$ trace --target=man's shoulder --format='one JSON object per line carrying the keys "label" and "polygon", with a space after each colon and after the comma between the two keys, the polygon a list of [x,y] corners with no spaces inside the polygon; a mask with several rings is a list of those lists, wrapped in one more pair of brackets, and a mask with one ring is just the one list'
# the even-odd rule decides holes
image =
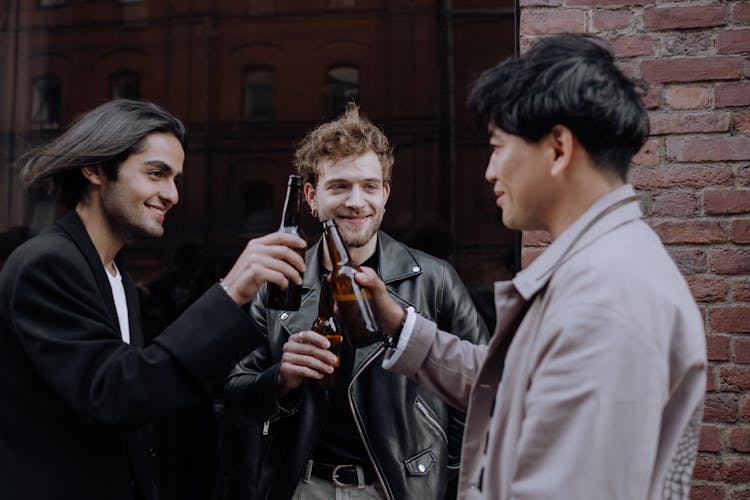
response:
{"label": "man's shoulder", "polygon": [[5,267],[12,269],[28,266],[39,267],[58,262],[62,260],[68,261],[74,254],[80,254],[75,243],[66,233],[55,226],[54,226],[31,238],[20,245],[11,253],[6,262]]}
{"label": "man's shoulder", "polygon": [[436,269],[443,269],[451,265],[445,260],[413,247],[393,237],[381,230],[379,234],[382,240],[384,249],[388,249],[390,253],[399,254],[405,257],[412,257],[423,269],[427,268]]}

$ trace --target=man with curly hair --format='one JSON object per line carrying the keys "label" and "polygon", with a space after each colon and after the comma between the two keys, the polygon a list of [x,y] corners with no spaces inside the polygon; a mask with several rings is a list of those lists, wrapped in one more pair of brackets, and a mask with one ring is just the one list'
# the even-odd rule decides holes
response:
{"label": "man with curly hair", "polygon": [[[384,345],[376,344],[356,350],[343,342],[337,385],[332,390],[321,389],[310,383],[332,371],[327,339],[309,330],[317,314],[321,278],[332,269],[326,244],[320,240],[307,251],[302,304],[299,311],[276,311],[265,306],[266,287],[251,304],[251,315],[267,336],[266,342],[241,360],[230,375],[225,390],[226,411],[232,421],[248,426],[245,436],[248,447],[244,466],[234,471],[233,498],[312,499],[351,498],[358,499],[443,499],[449,477],[457,472],[464,416],[409,380],[381,369]],[[342,116],[311,131],[295,153],[297,171],[303,178],[305,196],[313,215],[322,221],[333,219],[354,262],[374,269],[386,284],[389,294],[404,307],[411,307],[471,343],[485,342],[488,332],[467,291],[450,264],[402,244],[380,230],[391,186],[392,149],[384,133],[350,105]]]}

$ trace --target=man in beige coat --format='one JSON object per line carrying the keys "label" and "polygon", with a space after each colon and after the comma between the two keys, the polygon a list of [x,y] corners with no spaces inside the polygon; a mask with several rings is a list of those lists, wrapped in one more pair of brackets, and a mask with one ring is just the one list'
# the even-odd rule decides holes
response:
{"label": "man in beige coat", "polygon": [[541,40],[521,58],[505,61],[484,73],[473,88],[469,104],[472,115],[489,133],[492,152],[486,172],[506,226],[515,229],[548,231],[554,240],[546,251],[511,281],[494,284],[498,323],[490,345],[478,347],[438,330],[434,323],[393,303],[374,274],[367,269],[357,279],[372,290],[380,307],[391,350],[382,366],[413,378],[452,405],[467,411],[459,489],[460,499],[576,499],[589,500],[687,498],[700,425],[705,378],[706,357],[702,318],[685,281],[654,232],[644,223],[634,190],[625,180],[631,160],[647,138],[648,120],[636,85],[616,68],[611,51],[601,40],[589,35],[558,35]]}

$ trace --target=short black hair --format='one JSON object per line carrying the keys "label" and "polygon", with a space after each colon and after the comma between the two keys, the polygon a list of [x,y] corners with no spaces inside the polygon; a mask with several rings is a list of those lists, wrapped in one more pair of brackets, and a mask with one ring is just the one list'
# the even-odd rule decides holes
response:
{"label": "short black hair", "polygon": [[607,42],[593,35],[568,33],[543,38],[521,57],[508,59],[485,71],[472,86],[468,102],[469,112],[479,129],[485,133],[491,125],[534,144],[546,136],[555,125],[562,125],[570,129],[596,164],[602,169],[613,171],[625,181],[632,158],[644,144],[649,132],[648,116],[642,98],[646,90],[645,83],[628,79],[615,64],[613,51]]}
{"label": "short black hair", "polygon": [[151,102],[123,99],[115,99],[99,106],[81,116],[59,137],[30,151],[22,156],[20,176],[27,188],[33,188],[58,197],[67,208],[74,208],[86,190],[87,181],[80,171],[82,167],[101,166],[108,180],[116,180],[120,166],[128,157],[141,151],[145,137],[158,132],[171,133],[186,149],[186,132],[182,122],[164,109]]}

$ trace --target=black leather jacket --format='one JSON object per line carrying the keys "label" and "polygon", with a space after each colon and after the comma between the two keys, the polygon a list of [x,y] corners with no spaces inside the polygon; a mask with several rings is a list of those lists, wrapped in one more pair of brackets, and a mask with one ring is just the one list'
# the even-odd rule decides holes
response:
{"label": "black leather jacket", "polygon": [[[229,376],[225,389],[225,408],[230,420],[250,425],[240,435],[246,446],[242,465],[224,469],[222,481],[236,492],[227,497],[237,499],[290,499],[301,478],[324,424],[328,407],[327,393],[305,382],[295,408],[285,409],[277,402],[275,383],[284,344],[290,334],[309,329],[318,312],[321,242],[307,251],[302,303],[300,311],[288,312],[265,309],[265,286],[251,305],[251,313],[261,330],[268,332],[268,342],[250,353],[238,363]],[[449,473],[458,469],[464,414],[451,408],[407,378],[387,371],[381,367],[383,347],[378,344],[357,350],[349,390],[349,399],[358,429],[387,498],[425,500],[443,498]],[[476,310],[465,287],[448,263],[406,246],[380,231],[378,237],[378,265],[379,273],[394,300],[405,307],[412,306],[421,314],[437,322],[439,327],[474,343],[486,343],[488,336],[486,327]]]}

